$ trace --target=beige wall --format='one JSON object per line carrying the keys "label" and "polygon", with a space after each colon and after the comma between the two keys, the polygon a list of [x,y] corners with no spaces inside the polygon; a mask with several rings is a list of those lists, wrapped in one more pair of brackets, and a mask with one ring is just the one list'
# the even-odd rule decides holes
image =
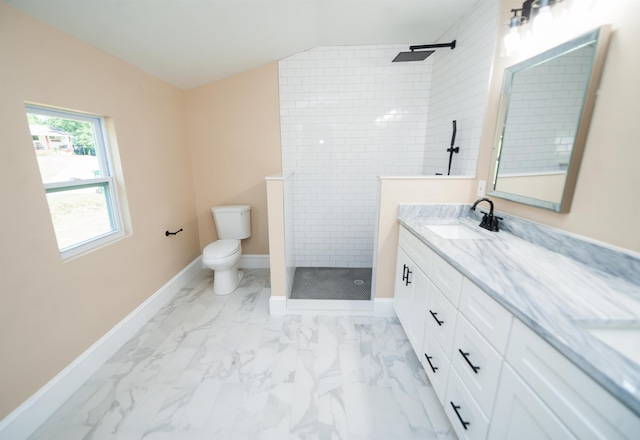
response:
{"label": "beige wall", "polygon": [[281,171],[278,72],[275,62],[231,78],[187,91],[187,111],[189,142],[191,147],[199,233],[201,249],[218,238],[210,210],[211,206],[229,204],[251,204],[252,236],[243,242],[243,254],[269,254],[266,191],[265,177]]}
{"label": "beige wall", "polygon": [[380,206],[377,237],[376,258],[375,291],[372,295],[376,298],[393,298],[394,281],[398,240],[398,227],[397,217],[399,204],[422,203],[465,203],[471,200],[476,188],[476,180],[471,178],[430,178],[416,179],[380,179]]}
{"label": "beige wall", "polygon": [[[640,99],[640,53],[638,49],[640,42],[640,28],[637,24],[637,18],[640,14],[640,3],[636,0],[597,0],[598,12],[571,24],[577,25],[572,32],[576,36],[599,25],[608,23],[612,25],[613,33],[590,128],[572,205],[569,214],[559,214],[507,201],[496,199],[496,209],[501,211],[546,224],[640,253],[640,234],[637,229],[638,219],[640,215],[640,171],[640,149],[638,145],[638,103]],[[487,117],[484,126],[477,177],[488,180],[492,145],[494,137],[499,95],[504,67],[512,61],[497,56],[494,65]],[[508,23],[509,9],[522,3],[521,1],[501,0],[501,24]]]}
{"label": "beige wall", "polygon": [[558,174],[546,174],[534,175],[506,176],[500,175],[496,185],[496,190],[504,192],[557,203],[561,202],[564,187],[566,179],[566,173]]}
{"label": "beige wall", "polygon": [[[186,129],[184,92],[32,18],[0,2],[0,206],[0,408],[0,420],[37,390],[194,259],[199,253],[197,224]],[[63,262],[58,251],[25,114],[25,101],[84,111],[112,118],[116,130],[132,227],[125,238],[88,254]],[[165,237],[164,230],[181,228],[185,231],[173,238]]]}

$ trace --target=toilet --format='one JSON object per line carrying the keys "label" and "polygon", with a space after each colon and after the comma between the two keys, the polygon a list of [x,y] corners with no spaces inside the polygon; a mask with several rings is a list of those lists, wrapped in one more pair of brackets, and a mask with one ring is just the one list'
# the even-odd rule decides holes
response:
{"label": "toilet", "polygon": [[250,205],[227,205],[214,207],[211,210],[219,239],[205,247],[203,251],[203,265],[214,271],[213,293],[219,295],[226,295],[232,293],[238,286],[244,274],[238,268],[242,252],[241,240],[250,237]]}

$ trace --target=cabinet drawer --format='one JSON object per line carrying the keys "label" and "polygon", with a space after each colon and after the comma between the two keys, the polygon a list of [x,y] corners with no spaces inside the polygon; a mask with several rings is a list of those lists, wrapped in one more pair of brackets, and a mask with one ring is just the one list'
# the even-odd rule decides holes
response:
{"label": "cabinet drawer", "polygon": [[455,328],[458,315],[458,311],[455,308],[432,283],[429,296],[427,300],[426,321],[427,326],[446,355],[450,358],[452,350],[455,333]]}
{"label": "cabinet drawer", "polygon": [[400,227],[399,238],[399,245],[423,272],[428,276],[431,270],[432,258],[434,253],[427,245],[422,242],[404,227]]}
{"label": "cabinet drawer", "polygon": [[519,320],[514,320],[512,332],[506,355],[506,360],[528,385],[578,439],[626,439],[637,438],[640,431],[640,418],[584,373],[576,366]]}
{"label": "cabinet drawer", "polygon": [[461,295],[459,306],[459,310],[480,333],[500,354],[504,355],[506,349],[511,326],[513,318],[512,314],[472,282],[465,277],[462,282]]}
{"label": "cabinet drawer", "polygon": [[450,368],[449,359],[442,350],[438,343],[435,341],[434,337],[429,330],[428,326],[425,326],[424,333],[423,347],[420,359],[424,369],[442,405],[444,403],[447,381]]}
{"label": "cabinet drawer", "polygon": [[430,278],[435,285],[454,306],[457,307],[460,295],[461,286],[463,277],[460,272],[440,257],[434,253],[432,257]]}
{"label": "cabinet drawer", "polygon": [[542,440],[575,439],[568,429],[508,365],[504,366],[496,401],[494,413],[489,431],[489,440],[506,440],[510,439],[527,440]]}
{"label": "cabinet drawer", "polygon": [[497,387],[503,362],[503,358],[498,353],[463,316],[459,314],[457,324],[453,350],[451,354],[451,361],[453,368],[458,372],[459,376],[487,416],[491,415]]}
{"label": "cabinet drawer", "polygon": [[446,397],[444,404],[445,411],[459,439],[485,439],[487,434],[489,424],[488,420],[478,405],[464,385],[456,373],[455,369],[450,369]]}

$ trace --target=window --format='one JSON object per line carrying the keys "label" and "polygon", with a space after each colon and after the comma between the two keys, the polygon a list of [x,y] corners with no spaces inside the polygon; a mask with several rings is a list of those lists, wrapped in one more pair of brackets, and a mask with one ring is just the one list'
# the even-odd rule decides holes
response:
{"label": "window", "polygon": [[60,252],[64,258],[71,257],[103,244],[123,235],[122,223],[116,196],[116,187],[111,166],[103,118],[95,116],[27,105],[26,109],[28,122],[39,167]]}

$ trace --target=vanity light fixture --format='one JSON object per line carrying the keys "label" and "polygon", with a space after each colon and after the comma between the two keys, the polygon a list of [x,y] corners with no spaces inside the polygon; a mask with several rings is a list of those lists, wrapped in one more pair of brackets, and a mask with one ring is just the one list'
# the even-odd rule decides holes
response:
{"label": "vanity light fixture", "polygon": [[525,0],[520,8],[510,10],[514,14],[510,19],[509,26],[509,30],[505,36],[503,42],[507,57],[512,55],[519,50],[521,39],[520,33],[518,27],[524,23],[532,21],[534,33],[541,37],[550,30],[553,24],[553,16],[551,12],[551,6],[564,0]]}
{"label": "vanity light fixture", "polygon": [[526,21],[526,17],[517,14],[520,12],[522,15],[523,9],[512,9],[511,11],[514,15],[510,18],[509,31],[505,36],[503,42],[507,55],[510,55],[517,52],[520,48],[521,38],[520,33],[518,29],[519,26]]}
{"label": "vanity light fixture", "polygon": [[550,30],[553,23],[553,16],[550,9],[549,0],[540,0],[539,4],[539,8],[536,16],[533,23],[533,28],[534,32],[539,33],[544,33]]}

